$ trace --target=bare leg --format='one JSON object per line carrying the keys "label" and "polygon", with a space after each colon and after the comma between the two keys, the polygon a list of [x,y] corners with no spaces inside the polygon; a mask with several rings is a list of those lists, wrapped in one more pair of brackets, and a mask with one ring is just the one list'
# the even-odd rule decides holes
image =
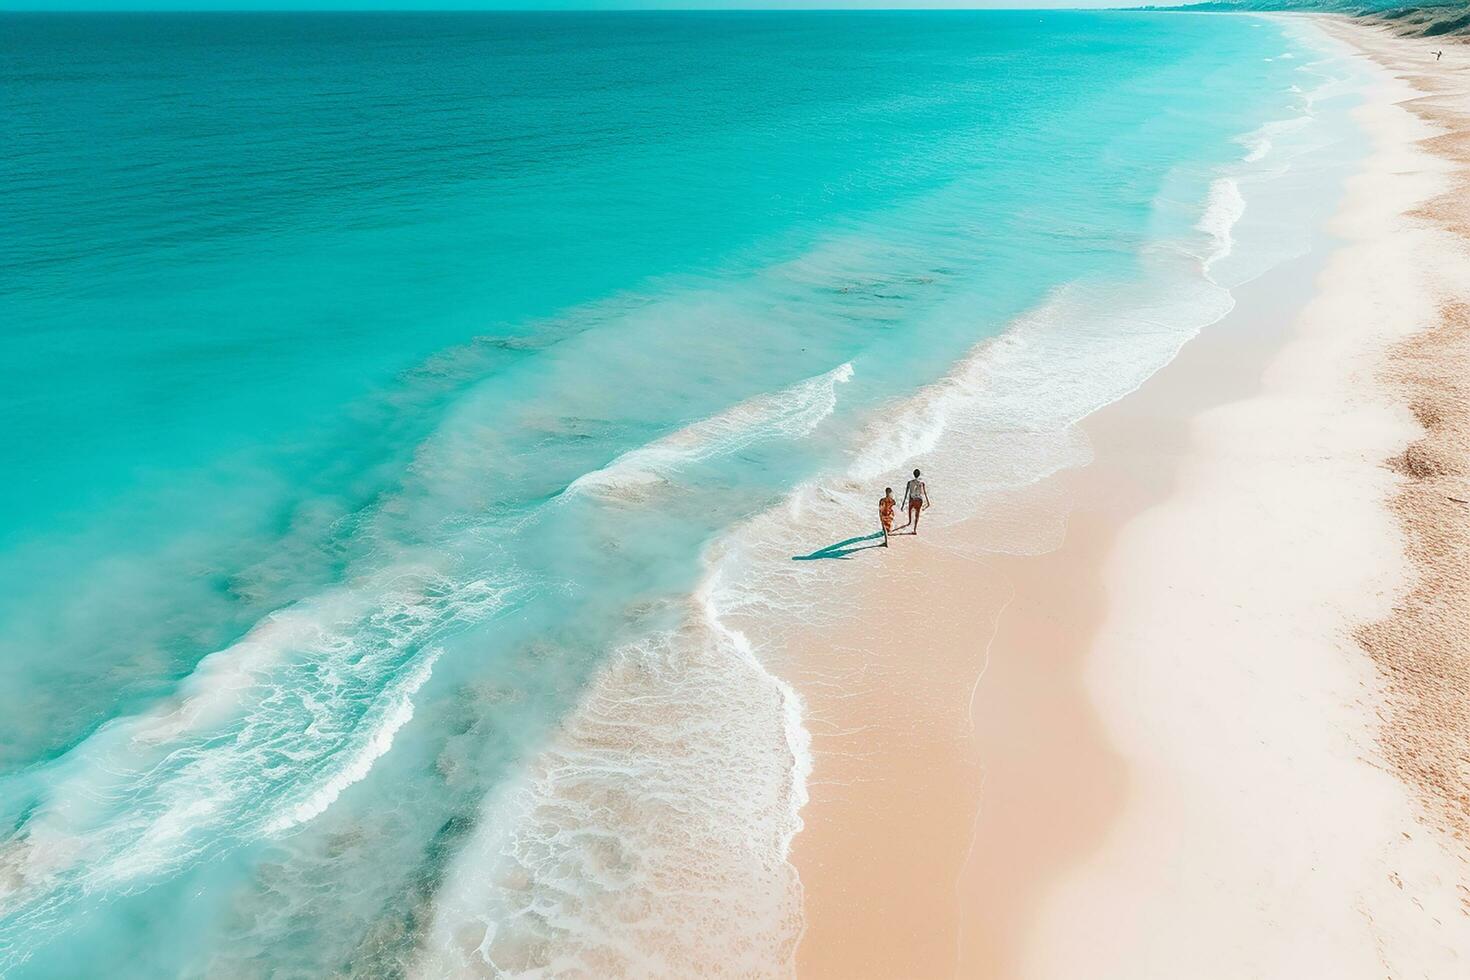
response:
{"label": "bare leg", "polygon": [[912,533],[916,535],[918,527],[920,512],[920,507],[914,507],[910,509],[910,522],[913,528]]}

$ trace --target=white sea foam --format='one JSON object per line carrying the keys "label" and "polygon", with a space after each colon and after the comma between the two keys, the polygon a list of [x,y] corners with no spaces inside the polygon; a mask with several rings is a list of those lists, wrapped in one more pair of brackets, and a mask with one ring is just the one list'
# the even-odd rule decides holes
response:
{"label": "white sea foam", "polygon": [[381,700],[374,704],[364,726],[370,733],[355,752],[347,754],[339,764],[332,766],[333,773],[322,783],[311,790],[303,801],[287,807],[278,817],[265,824],[265,833],[277,834],[317,817],[324,812],[346,788],[366,777],[375,762],[391,749],[396,733],[413,718],[413,697],[428,679],[440,651],[432,651],[420,659],[418,663],[396,682]]}
{"label": "white sea foam", "polygon": [[836,386],[852,379],[853,364],[847,363],[784,390],[746,400],[716,415],[691,424],[653,442],[623,454],[604,467],[581,476],[568,487],[568,493],[595,492],[605,494],[638,495],[641,489],[670,482],[682,471],[700,462],[737,453],[761,441],[774,438],[798,439],[811,433],[835,408],[837,400]]}
{"label": "white sea foam", "polygon": [[[1322,80],[1313,88],[1302,92],[1304,105],[1307,111],[1315,113],[1317,105],[1322,102],[1354,92],[1361,82],[1350,72],[1344,72],[1343,67],[1348,63],[1342,55],[1351,53],[1337,41],[1317,32],[1309,35],[1305,34],[1299,35],[1303,41],[1323,53],[1327,57],[1304,63],[1296,69],[1300,74]],[[1293,86],[1295,91],[1301,92],[1300,88]]]}
{"label": "white sea foam", "polygon": [[1214,264],[1228,257],[1234,248],[1233,230],[1244,214],[1246,207],[1246,202],[1237,180],[1232,177],[1219,177],[1212,183],[1205,210],[1196,227],[1210,236],[1214,242],[1213,250],[1204,260],[1204,267],[1207,275]]}
{"label": "white sea foam", "polygon": [[1229,292],[1204,279],[1188,255],[1162,250],[1152,256],[1153,273],[1138,283],[1078,282],[1062,288],[999,337],[979,345],[951,373],[884,412],[858,449],[844,484],[827,485],[827,499],[847,498],[867,513],[867,494],[855,500],[843,489],[847,483],[868,486],[881,475],[898,475],[918,463],[936,489],[943,488],[944,504],[930,519],[936,523],[966,518],[989,492],[1032,484],[1059,469],[1086,463],[1091,453],[1075,423],[1131,391],[1173,358],[1182,345],[1206,326],[1221,319],[1234,305]]}
{"label": "white sea foam", "polygon": [[[1189,243],[1158,243],[1143,252],[1140,275],[1132,282],[1080,281],[1063,286],[998,337],[982,342],[947,375],[878,414],[856,450],[847,473],[793,496],[793,506],[806,512],[845,510],[850,519],[871,509],[867,489],[879,476],[895,476],[918,462],[946,493],[946,507],[930,520],[964,519],[987,494],[1030,484],[1060,469],[1085,463],[1091,454],[1075,423],[1135,389],[1171,359],[1188,340],[1229,313],[1235,304],[1230,290],[1217,281],[1217,265],[1233,255],[1247,210],[1246,180],[1259,188],[1287,172],[1246,167],[1215,177],[1194,227],[1208,238],[1200,251]],[[1304,116],[1269,124],[1256,132],[1261,140],[1294,132],[1312,121]],[[1239,282],[1296,253],[1278,248],[1245,273],[1236,270],[1231,282]]]}
{"label": "white sea foam", "polygon": [[[438,652],[424,645],[449,627],[494,615],[514,589],[482,580],[454,583],[432,568],[398,565],[270,615],[237,643],[203,659],[170,699],[144,712],[111,721],[58,761],[25,776],[38,801],[21,826],[0,845],[0,951],[11,930],[40,927],[75,897],[143,886],[226,842],[280,834],[321,814],[384,755],[412,714],[412,698],[427,680]],[[22,953],[0,953],[0,970]]]}
{"label": "white sea foam", "polygon": [[1312,124],[1314,116],[1305,114],[1285,119],[1269,121],[1245,136],[1239,141],[1249,149],[1242,162],[1246,164],[1255,164],[1267,158],[1275,148],[1277,140],[1294,131],[1298,131]]}
{"label": "white sea foam", "polygon": [[789,973],[800,928],[800,886],[785,857],[799,825],[810,758],[796,693],[762,667],[742,635],[721,622],[721,574],[715,568],[693,598],[685,627],[618,649],[552,743],[531,761],[519,779],[498,789],[485,803],[473,836],[460,852],[437,896],[435,917],[412,974],[418,977],[692,976],[706,974],[713,963],[730,976],[777,976]]}

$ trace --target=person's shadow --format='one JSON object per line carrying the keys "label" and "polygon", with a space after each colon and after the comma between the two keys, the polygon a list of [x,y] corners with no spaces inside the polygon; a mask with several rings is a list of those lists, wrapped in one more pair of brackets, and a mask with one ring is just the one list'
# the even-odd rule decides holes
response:
{"label": "person's shadow", "polygon": [[[882,547],[881,540],[884,534],[880,531],[871,534],[855,537],[831,544],[805,555],[792,556],[792,561],[835,560],[844,560],[861,551]],[[879,543],[860,544],[860,542],[875,542]]]}

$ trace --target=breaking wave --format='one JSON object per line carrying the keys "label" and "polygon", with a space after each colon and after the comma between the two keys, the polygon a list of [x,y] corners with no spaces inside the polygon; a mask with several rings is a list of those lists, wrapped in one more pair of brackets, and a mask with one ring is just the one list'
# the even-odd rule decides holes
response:
{"label": "breaking wave", "polygon": [[737,453],[761,441],[773,439],[797,440],[811,433],[837,406],[837,385],[851,380],[854,368],[850,362],[777,393],[758,396],[711,417],[693,423],[662,438],[621,455],[606,466],[577,478],[566,492],[638,496],[656,486],[666,484],[693,465]]}

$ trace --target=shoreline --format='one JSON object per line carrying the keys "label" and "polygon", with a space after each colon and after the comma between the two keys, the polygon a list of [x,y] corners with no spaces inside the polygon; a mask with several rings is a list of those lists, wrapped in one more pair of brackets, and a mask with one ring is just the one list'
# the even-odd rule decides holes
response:
{"label": "shoreline", "polygon": [[[1425,802],[1411,803],[1413,738],[1380,757],[1376,711],[1387,700],[1382,679],[1352,638],[1388,643],[1396,598],[1416,595],[1388,499],[1414,541],[1402,480],[1381,464],[1417,438],[1410,396],[1379,379],[1391,348],[1430,326],[1412,300],[1376,324],[1361,311],[1382,312],[1362,283],[1395,286],[1379,242],[1402,231],[1399,214],[1434,196],[1437,164],[1414,146],[1428,131],[1400,105],[1414,94],[1383,71],[1357,116],[1375,146],[1331,221],[1334,241],[1238,290],[1236,311],[1198,336],[1144,386],[1080,424],[1097,451],[1094,463],[1056,475],[1011,503],[1006,517],[1065,523],[1065,543],[1045,555],[968,559],[923,540],[884,561],[885,579],[922,573],[955,584],[927,591],[921,621],[866,614],[830,634],[796,641],[796,667],[782,672],[808,700],[816,762],[804,829],[791,849],[806,895],[807,930],[796,956],[799,976],[1170,976],[1186,965],[1204,976],[1307,975],[1329,963],[1347,976],[1381,976],[1384,966],[1432,972],[1470,948],[1404,912],[1406,898],[1449,931],[1470,874],[1447,834],[1424,829]],[[1308,833],[1344,795],[1370,812],[1324,838],[1349,848],[1326,850]],[[1407,718],[1444,720],[1456,706],[1442,689],[1439,697],[1388,701]],[[1269,937],[1296,928],[1317,959],[1295,959]],[[1358,47],[1375,27],[1335,22],[1328,35]],[[1253,562],[1274,562],[1291,569],[1266,593]],[[1260,666],[1237,652],[1255,642],[1283,663]],[[871,609],[885,609],[883,590],[857,587]],[[977,543],[987,532],[982,519],[954,533]],[[1420,254],[1408,245],[1386,258],[1413,264]],[[1186,661],[1191,641],[1219,662]],[[1268,622],[1247,624],[1236,600]],[[1212,967],[1199,967],[1198,950],[1211,949]],[[1416,181],[1400,176],[1405,167],[1430,173]],[[923,676],[905,663],[925,656]],[[1293,867],[1318,884],[1291,881]],[[1319,915],[1305,898],[1330,902]]]}
{"label": "shoreline", "polygon": [[[1091,699],[1086,676],[1089,648],[1107,618],[1109,584],[1104,565],[1125,526],[1170,498],[1178,483],[1177,465],[1188,450],[1190,423],[1196,416],[1260,389],[1260,375],[1287,337],[1289,321],[1310,302],[1310,283],[1324,263],[1318,248],[1313,253],[1282,265],[1241,291],[1241,303],[1231,315],[1193,340],[1172,363],[1132,395],[1108,407],[1080,424],[1098,454],[1094,465],[1057,475],[1066,497],[1079,502],[1069,514],[1065,546],[1040,557],[1007,559],[1007,572],[1029,604],[1003,626],[1000,638],[1010,655],[1010,668],[1037,688],[1057,683],[1057,674],[1040,671],[1031,661],[1044,656],[1043,665],[1075,676],[1074,706],[1089,715],[1099,743],[1087,754],[1108,757],[1109,771],[1100,775],[1076,755],[1080,743],[1059,741],[1045,759],[1047,772],[1068,792],[1064,817],[1060,800],[1050,801],[1042,814],[1027,800],[1020,806],[982,809],[976,819],[976,841],[984,845],[961,871],[961,891],[970,908],[968,958],[960,958],[959,976],[1017,976],[1025,948],[1020,939],[1044,902],[1051,884],[1102,846],[1112,820],[1121,812],[1134,781],[1126,757],[1111,745],[1104,721]],[[1002,676],[975,703],[976,720],[990,729],[986,747],[1024,789],[1034,758],[1013,759],[1004,747],[1015,731],[1004,709],[1013,692]],[[1067,702],[1059,700],[1030,721],[1053,723]],[[1089,787],[1090,806],[1080,805],[1074,794],[1079,783]],[[1037,864],[1052,870],[1033,881]],[[1018,892],[1031,896],[1023,905],[1014,901]]]}

